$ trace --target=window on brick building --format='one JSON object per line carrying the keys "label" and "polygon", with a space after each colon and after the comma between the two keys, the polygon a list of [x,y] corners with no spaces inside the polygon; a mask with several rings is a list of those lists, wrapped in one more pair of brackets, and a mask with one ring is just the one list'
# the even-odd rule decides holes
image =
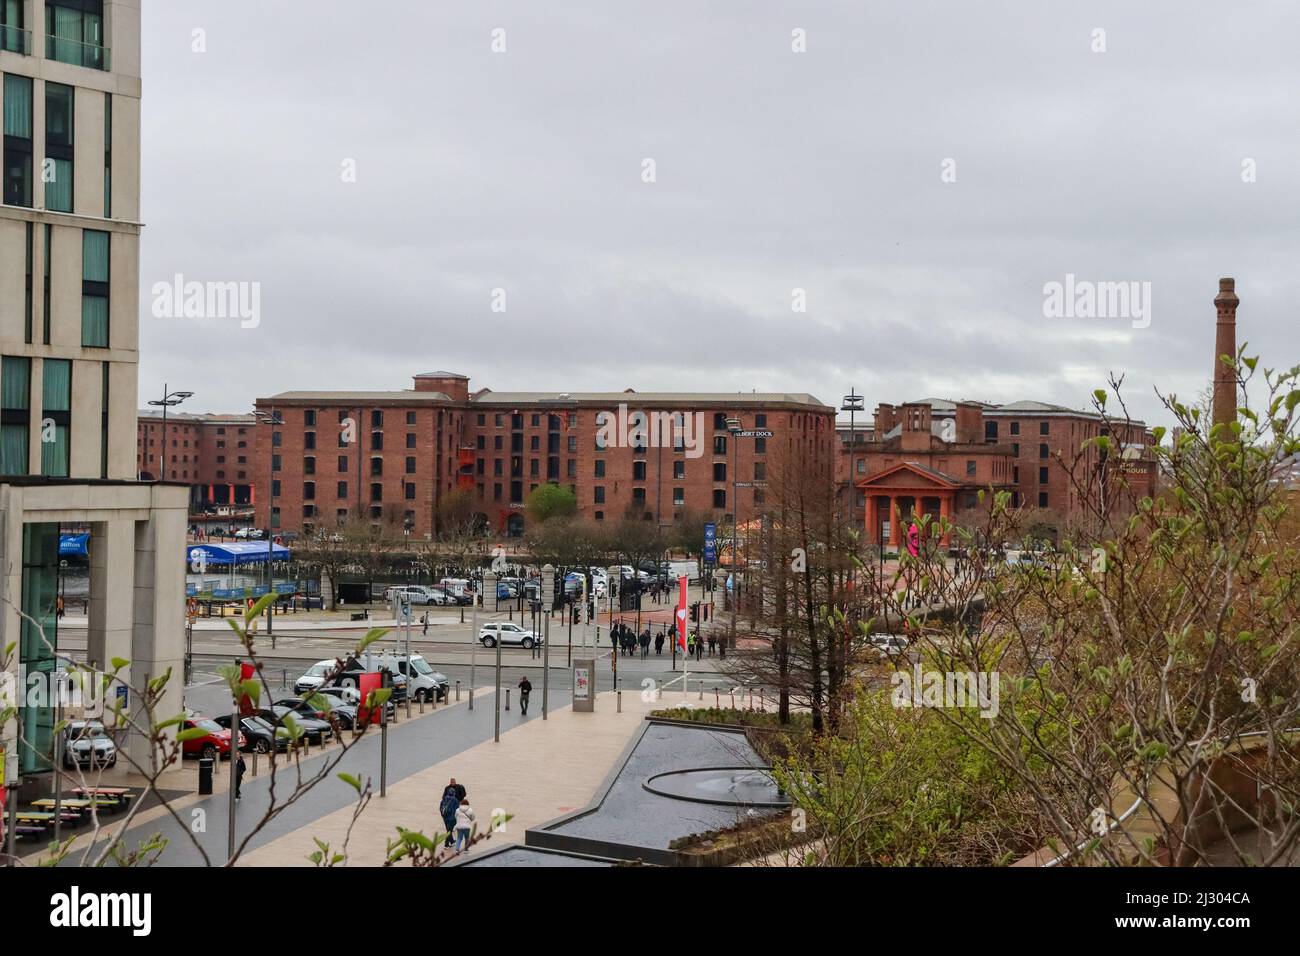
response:
{"label": "window on brick building", "polygon": [[985,441],[989,443],[997,443],[999,436],[999,429],[997,420],[985,421]]}
{"label": "window on brick building", "polygon": [[577,460],[571,458],[567,460],[566,471],[566,476],[569,478],[577,478]]}
{"label": "window on brick building", "polygon": [[370,499],[372,502],[377,501],[382,501],[383,497],[383,487],[382,483],[371,483],[370,488]]}
{"label": "window on brick building", "polygon": [[975,460],[966,460],[966,476],[975,476],[977,472],[977,464]]}
{"label": "window on brick building", "polygon": [[1050,435],[1050,423],[1047,419],[1040,422],[1039,431],[1040,435]]}
{"label": "window on brick building", "polygon": [[272,458],[272,471],[281,471],[281,456],[275,454]]}
{"label": "window on brick building", "polygon": [[634,461],[632,476],[634,481],[642,481],[646,480],[646,461]]}
{"label": "window on brick building", "polygon": [[766,454],[766,438],[761,436],[755,438],[753,443],[754,454]]}
{"label": "window on brick building", "polygon": [[348,498],[348,481],[337,481],[336,496],[339,498]]}
{"label": "window on brick building", "polygon": [[383,411],[375,409],[377,410],[372,410],[371,417],[371,425],[372,429],[382,428],[384,420]]}
{"label": "window on brick building", "polygon": [[314,450],[316,447],[316,432],[306,432],[304,435],[304,448],[308,450]]}
{"label": "window on brick building", "polygon": [[594,477],[599,478],[605,477],[606,469],[606,464],[604,460],[596,460],[594,463]]}
{"label": "window on brick building", "polygon": [[578,417],[577,413],[572,411],[568,413],[567,421],[568,419],[568,427],[573,428],[578,426]]}
{"label": "window on brick building", "polygon": [[494,500],[499,501],[502,499],[503,487],[501,483],[494,483],[494,489],[493,496]]}
{"label": "window on brick building", "polygon": [[685,478],[685,469],[686,463],[683,461],[673,461],[673,478],[680,480]]}
{"label": "window on brick building", "polygon": [[383,432],[372,432],[371,441],[371,450],[383,450]]}
{"label": "window on brick building", "polygon": [[304,457],[303,468],[304,474],[311,475],[315,475],[316,465],[316,461],[315,457]]}
{"label": "window on brick building", "polygon": [[530,418],[530,426],[535,428],[540,426],[540,414],[532,414]]}
{"label": "window on brick building", "polygon": [[315,482],[304,482],[303,487],[303,496],[304,500],[314,500],[315,496]]}
{"label": "window on brick building", "polygon": [[567,448],[570,453],[576,453],[578,450],[578,440],[576,435],[571,435],[567,437]]}
{"label": "window on brick building", "polygon": [[414,411],[407,411],[405,417],[405,421],[407,425],[415,425],[417,422],[417,413]]}
{"label": "window on brick building", "polygon": [[597,504],[605,503],[605,495],[606,491],[604,486],[594,486],[593,490],[594,496],[593,501]]}
{"label": "window on brick building", "polygon": [[1038,496],[1038,506],[1045,509],[1049,507],[1049,497],[1047,492],[1040,492]]}
{"label": "window on brick building", "polygon": [[727,440],[726,436],[715,436],[713,440],[713,455],[726,455],[727,451]]}
{"label": "window on brick building", "polygon": [[727,427],[726,421],[727,419],[726,413],[720,412],[714,413],[713,426],[714,430],[719,431],[725,431]]}
{"label": "window on brick building", "polygon": [[380,457],[372,457],[370,461],[370,474],[373,476],[381,476],[383,473],[383,459]]}
{"label": "window on brick building", "polygon": [[632,488],[632,498],[633,502],[640,506],[643,506],[645,501],[645,489],[641,487]]}
{"label": "window on brick building", "polygon": [[479,450],[486,450],[486,436],[481,434],[476,437],[476,448]]}
{"label": "window on brick building", "polygon": [[405,460],[405,472],[408,474],[416,474],[416,458],[412,456],[408,456]]}
{"label": "window on brick building", "polygon": [[685,504],[685,490],[681,487],[674,487],[672,492],[673,496],[673,503],[674,507],[683,507]]}
{"label": "window on brick building", "polygon": [[409,482],[405,483],[405,498],[408,500],[415,500],[416,496],[416,484]]}
{"label": "window on brick building", "polygon": [[1046,459],[1050,457],[1049,446],[1045,443],[1041,443],[1039,446],[1039,459]]}
{"label": "window on brick building", "polygon": [[494,476],[503,476],[503,459],[498,458],[494,460]]}
{"label": "window on brick building", "polygon": [[713,465],[713,480],[716,482],[727,481],[727,467],[725,463],[718,462]]}
{"label": "window on brick building", "polygon": [[713,492],[713,505],[714,509],[726,509],[726,491],[723,489],[715,489]]}
{"label": "window on brick building", "polygon": [[766,428],[767,423],[766,414],[755,414],[755,428]]}
{"label": "window on brick building", "polygon": [[754,462],[754,480],[765,480],[765,462]]}
{"label": "window on brick building", "polygon": [[1049,480],[1047,467],[1039,467],[1039,482],[1042,484],[1046,484]]}
{"label": "window on brick building", "polygon": [[1009,434],[1012,436],[1018,436],[1020,433],[1020,423],[1017,421],[1013,421],[1009,423]]}
{"label": "window on brick building", "polygon": [[[417,436],[413,433],[406,433],[406,443],[405,447],[408,449],[413,449],[417,447]],[[480,443],[482,440],[482,436],[479,436]]]}

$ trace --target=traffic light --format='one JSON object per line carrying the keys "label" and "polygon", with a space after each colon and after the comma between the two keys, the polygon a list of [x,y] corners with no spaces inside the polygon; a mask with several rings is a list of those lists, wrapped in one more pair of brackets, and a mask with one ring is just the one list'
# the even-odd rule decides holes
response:
{"label": "traffic light", "polygon": [[699,619],[699,603],[693,603],[690,608],[690,619],[692,623],[698,623]]}

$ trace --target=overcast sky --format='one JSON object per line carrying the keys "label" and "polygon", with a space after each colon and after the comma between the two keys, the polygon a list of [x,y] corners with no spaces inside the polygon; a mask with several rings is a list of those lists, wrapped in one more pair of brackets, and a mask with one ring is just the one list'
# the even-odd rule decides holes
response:
{"label": "overcast sky", "polygon": [[[1111,370],[1122,373],[1135,412],[1161,423],[1152,387],[1191,397],[1210,376],[1217,278],[1237,277],[1240,336],[1273,367],[1296,363],[1296,209],[1300,207],[1300,8],[1293,4],[946,2],[494,2],[490,0],[145,0],[141,403],[168,385],[195,392],[183,411],[246,411],[256,397],[294,388],[408,388],[413,373],[451,368],[492,389],[797,391],[834,405],[853,386],[873,405],[931,396],[1001,402],[1032,398],[1081,408]],[[187,280],[260,282],[260,322],[153,317],[153,285],[179,274]],[[1150,282],[1149,327],[1125,318],[1046,317],[1044,284],[1075,280]],[[794,290],[804,289],[806,312],[792,310]],[[493,312],[495,289],[505,289],[505,312]]]}

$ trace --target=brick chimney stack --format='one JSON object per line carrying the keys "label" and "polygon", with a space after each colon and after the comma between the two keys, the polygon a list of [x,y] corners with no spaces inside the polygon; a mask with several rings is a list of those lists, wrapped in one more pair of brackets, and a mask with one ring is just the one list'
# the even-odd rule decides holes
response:
{"label": "brick chimney stack", "polygon": [[1221,357],[1227,355],[1234,359],[1237,353],[1236,334],[1236,311],[1239,301],[1235,291],[1235,280],[1230,277],[1220,278],[1219,292],[1214,301],[1217,312],[1215,356],[1213,382],[1213,424],[1231,424],[1236,418],[1236,381],[1233,369],[1223,364]]}

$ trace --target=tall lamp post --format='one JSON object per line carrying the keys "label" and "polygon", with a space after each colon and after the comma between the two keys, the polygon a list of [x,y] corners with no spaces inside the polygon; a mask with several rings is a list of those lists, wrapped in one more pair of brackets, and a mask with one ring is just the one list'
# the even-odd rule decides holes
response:
{"label": "tall lamp post", "polygon": [[[276,426],[284,424],[284,419],[274,409],[269,412],[255,410],[255,415],[259,423],[270,425],[271,431],[271,440],[269,460],[270,470],[270,482],[268,490],[267,553],[267,580],[268,594],[274,593],[274,585],[272,568],[274,541],[274,533],[273,520],[276,496],[275,492],[276,480],[275,475],[276,439],[277,435]],[[267,634],[271,639],[274,650],[273,620],[275,600],[267,606]]]}
{"label": "tall lamp post", "polygon": [[147,404],[154,407],[161,407],[163,420],[162,465],[161,480],[167,481],[167,409],[180,404],[185,400],[192,397],[194,393],[187,391],[168,392],[168,384],[164,383],[164,398],[157,400],[150,400]]}
{"label": "tall lamp post", "polygon": [[849,471],[849,525],[853,525],[857,493],[856,488],[855,454],[857,441],[855,420],[857,412],[865,411],[865,397],[856,393],[855,389],[851,388],[850,393],[843,398],[840,410],[850,412],[849,456],[850,460]]}
{"label": "tall lamp post", "polygon": [[733,484],[732,507],[733,511],[732,580],[732,611],[730,627],[729,647],[735,649],[736,621],[739,610],[738,600],[740,583],[739,577],[738,524],[738,445],[742,426],[738,418],[727,418],[726,423],[727,429],[731,437],[733,457]]}

